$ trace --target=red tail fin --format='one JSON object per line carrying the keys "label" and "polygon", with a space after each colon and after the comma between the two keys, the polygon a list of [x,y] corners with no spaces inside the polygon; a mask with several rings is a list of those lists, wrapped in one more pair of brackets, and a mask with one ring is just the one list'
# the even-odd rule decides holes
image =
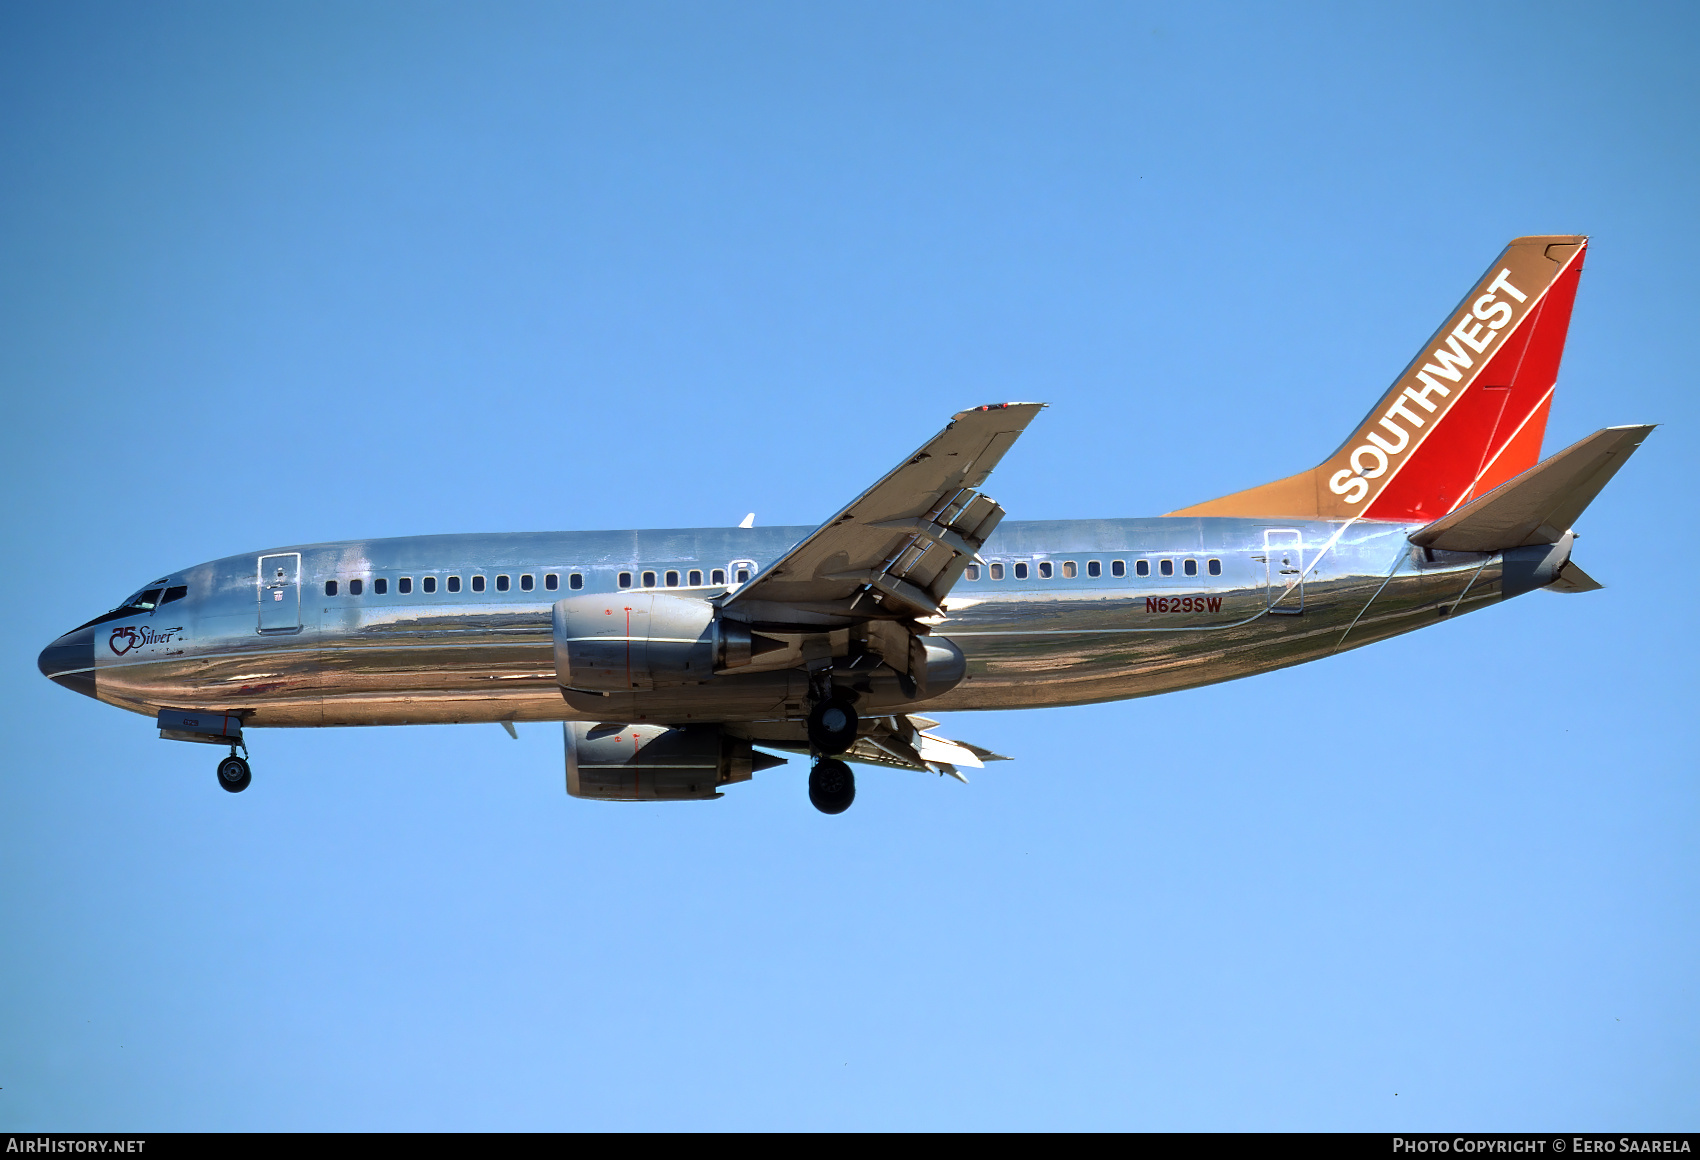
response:
{"label": "red tail fin", "polygon": [[1428,523],[1537,463],[1587,241],[1581,236],[1539,236],[1516,239],[1509,245],[1341,448],[1320,466],[1295,476],[1171,513],[1175,515],[1229,515],[1292,518],[1366,518]]}

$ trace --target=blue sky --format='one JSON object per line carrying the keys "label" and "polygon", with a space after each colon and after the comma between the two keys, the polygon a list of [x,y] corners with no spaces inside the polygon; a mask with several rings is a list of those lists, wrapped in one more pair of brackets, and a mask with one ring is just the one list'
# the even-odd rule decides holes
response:
{"label": "blue sky", "polygon": [[[0,797],[0,1129],[343,1128],[1693,1128],[1700,1105],[1692,550],[1696,288],[1689,243],[1700,186],[1696,12],[1690,5],[32,4],[0,11],[0,382],[4,388],[6,746]],[[153,576],[209,558],[304,540],[490,530],[816,523],[966,406],[1013,398],[1052,403],[991,481],[1013,519],[1154,514],[1309,467],[1335,446],[1509,237],[1549,231],[1593,235],[1546,450],[1614,422],[1665,423],[1580,523],[1579,561],[1609,587],[1587,597],[1540,594],[1314,665],[1153,700],[1024,714],[956,715],[945,730],[1017,757],[969,784],[870,769],[849,814],[817,815],[794,762],[706,805],[619,807],[567,799],[555,727],[256,732],[254,788],[220,793],[207,754],[40,678],[35,652]]]}

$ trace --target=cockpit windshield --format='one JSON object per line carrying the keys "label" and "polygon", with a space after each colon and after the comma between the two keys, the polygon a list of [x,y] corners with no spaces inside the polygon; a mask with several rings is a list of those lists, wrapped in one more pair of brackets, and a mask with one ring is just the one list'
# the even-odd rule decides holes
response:
{"label": "cockpit windshield", "polygon": [[80,626],[86,628],[123,617],[154,611],[159,605],[181,599],[187,594],[187,585],[168,586],[168,579],[163,579],[135,593],[116,608]]}

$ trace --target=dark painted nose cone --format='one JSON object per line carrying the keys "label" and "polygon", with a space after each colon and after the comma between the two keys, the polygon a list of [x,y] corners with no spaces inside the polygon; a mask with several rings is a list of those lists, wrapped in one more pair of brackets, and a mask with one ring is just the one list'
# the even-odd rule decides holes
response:
{"label": "dark painted nose cone", "polygon": [[85,627],[63,635],[42,651],[38,659],[38,667],[45,676],[67,688],[91,697],[96,697],[96,682],[94,664],[94,628]]}

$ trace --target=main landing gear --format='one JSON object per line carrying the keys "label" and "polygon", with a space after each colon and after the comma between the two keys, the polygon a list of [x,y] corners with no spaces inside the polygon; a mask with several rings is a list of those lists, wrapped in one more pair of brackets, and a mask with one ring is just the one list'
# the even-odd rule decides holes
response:
{"label": "main landing gear", "polygon": [[836,756],[849,750],[856,740],[859,724],[854,704],[847,699],[829,694],[816,702],[807,719],[807,732],[811,747],[817,757],[809,777],[809,793],[812,804],[824,814],[841,814],[852,804],[855,794],[854,776],[849,766]]}
{"label": "main landing gear", "polygon": [[217,769],[218,782],[222,788],[231,793],[239,793],[246,789],[251,781],[251,770],[246,758],[237,756],[235,744],[233,745],[229,756],[219,762]]}

